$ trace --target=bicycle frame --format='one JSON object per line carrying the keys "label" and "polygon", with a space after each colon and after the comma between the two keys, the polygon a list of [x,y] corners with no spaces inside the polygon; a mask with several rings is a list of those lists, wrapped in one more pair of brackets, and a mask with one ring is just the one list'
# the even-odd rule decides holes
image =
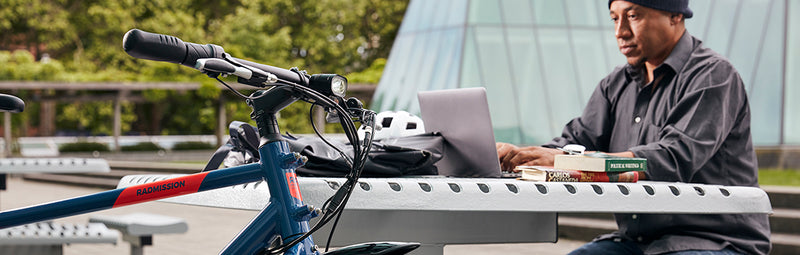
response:
{"label": "bicycle frame", "polygon": [[[221,254],[261,254],[279,236],[282,241],[287,241],[309,230],[308,220],[317,214],[304,204],[298,185],[295,169],[304,163],[300,155],[291,151],[287,142],[282,140],[279,132],[275,115],[278,111],[297,100],[290,89],[275,88],[270,90],[254,92],[251,104],[254,110],[252,118],[257,122],[262,139],[259,146],[260,162],[168,179],[34,206],[8,211],[0,212],[0,228],[3,228],[135,204],[161,199],[263,180],[268,183],[270,194],[270,202],[221,252]],[[309,237],[290,249],[285,254],[300,255],[319,254],[310,236]]]}

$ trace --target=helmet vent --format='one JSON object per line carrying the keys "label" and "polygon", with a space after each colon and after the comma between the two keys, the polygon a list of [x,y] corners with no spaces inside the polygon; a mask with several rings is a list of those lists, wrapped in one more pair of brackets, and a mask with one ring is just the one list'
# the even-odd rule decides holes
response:
{"label": "helmet vent", "polygon": [[409,122],[408,124],[407,122],[406,129],[408,130],[412,130],[417,128],[417,123],[413,122]]}
{"label": "helmet vent", "polygon": [[393,117],[387,117],[382,120],[381,125],[384,127],[390,127],[393,119]]}

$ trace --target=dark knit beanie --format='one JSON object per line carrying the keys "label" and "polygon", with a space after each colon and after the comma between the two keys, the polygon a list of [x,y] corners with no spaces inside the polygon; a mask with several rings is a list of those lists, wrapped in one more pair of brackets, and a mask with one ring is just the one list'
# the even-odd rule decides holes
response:
{"label": "dark knit beanie", "polygon": [[[684,15],[684,18],[692,18],[693,14],[692,10],[688,6],[688,0],[624,0],[638,5],[650,8],[669,12],[674,13],[680,13]],[[616,0],[608,0],[609,9],[611,4],[611,3]]]}

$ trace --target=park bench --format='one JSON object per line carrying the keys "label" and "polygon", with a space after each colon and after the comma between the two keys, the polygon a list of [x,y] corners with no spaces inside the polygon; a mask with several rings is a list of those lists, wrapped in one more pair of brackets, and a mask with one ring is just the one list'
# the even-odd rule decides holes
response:
{"label": "park bench", "polygon": [[188,226],[184,219],[174,217],[145,213],[134,213],[130,214],[114,216],[100,215],[94,215],[90,217],[90,222],[105,224],[108,227],[120,231],[123,236],[123,240],[130,243],[130,255],[143,255],[144,246],[153,245],[153,235],[158,234],[165,234],[184,233],[188,230]]}
{"label": "park bench", "polygon": [[40,222],[4,229],[0,229],[0,254],[26,254],[49,255],[58,255],[63,254],[63,246],[67,244],[88,243],[107,243],[116,244],[118,237],[118,232],[109,229],[104,225],[100,223],[76,224],[66,223]]}

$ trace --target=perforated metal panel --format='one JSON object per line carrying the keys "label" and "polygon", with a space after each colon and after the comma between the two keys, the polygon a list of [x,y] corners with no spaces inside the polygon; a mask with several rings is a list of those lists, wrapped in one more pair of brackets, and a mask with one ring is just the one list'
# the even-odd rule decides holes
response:
{"label": "perforated metal panel", "polygon": [[109,172],[110,170],[108,163],[105,159],[71,158],[5,158],[0,160],[0,173],[76,173],[99,172]]}
{"label": "perforated metal panel", "polygon": [[[696,213],[701,214],[724,213],[771,213],[772,209],[766,192],[758,188],[678,183],[651,182],[627,183],[579,183],[531,182],[507,179],[444,178],[362,178],[347,205],[347,209],[374,210],[490,211],[557,212],[621,212]],[[261,210],[268,203],[269,195],[265,182],[257,182],[212,191],[167,199],[164,201],[208,206],[254,210]],[[305,202],[319,207],[345,180],[340,178],[316,178],[300,177],[299,182]],[[169,176],[127,176],[120,181],[119,188],[168,178]]]}

